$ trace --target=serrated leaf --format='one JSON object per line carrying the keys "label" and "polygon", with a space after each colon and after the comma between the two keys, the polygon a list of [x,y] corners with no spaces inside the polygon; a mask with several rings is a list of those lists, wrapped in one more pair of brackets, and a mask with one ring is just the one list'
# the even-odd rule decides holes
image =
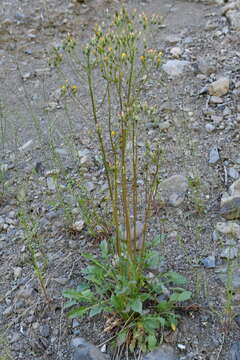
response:
{"label": "serrated leaf", "polygon": [[135,300],[130,303],[130,307],[133,311],[138,313],[142,313],[142,302],[140,298],[136,298]]}
{"label": "serrated leaf", "polygon": [[157,344],[157,340],[155,336],[156,335],[149,335],[147,338],[148,347],[149,351],[151,351],[155,348]]}
{"label": "serrated leaf", "polygon": [[89,311],[89,307],[87,307],[81,306],[83,307],[79,307],[68,312],[67,316],[71,319],[74,318],[78,317],[82,317],[83,315]]}

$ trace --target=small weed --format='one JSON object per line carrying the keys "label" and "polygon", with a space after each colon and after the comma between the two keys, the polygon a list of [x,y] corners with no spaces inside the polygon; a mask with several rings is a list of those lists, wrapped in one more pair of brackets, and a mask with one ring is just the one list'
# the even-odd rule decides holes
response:
{"label": "small weed", "polygon": [[[158,269],[161,263],[161,258],[158,251],[153,249],[158,247],[160,236],[153,241],[148,243],[143,257],[139,256],[137,263],[130,263],[128,258],[123,254],[119,257],[115,257],[113,244],[104,240],[100,245],[101,254],[99,258],[89,254],[83,256],[88,260],[88,265],[83,271],[83,276],[86,280],[86,283],[79,285],[76,290],[66,290],[63,295],[70,300],[65,304],[65,308],[74,307],[67,315],[71,318],[80,317],[84,315],[88,315],[92,317],[98,314],[103,313],[107,315],[107,319],[104,331],[115,334],[115,344],[119,346],[123,344],[133,352],[137,347],[143,351],[151,350],[157,345],[158,340],[164,327],[168,327],[175,331],[179,317],[174,311],[175,305],[191,298],[191,293],[180,286],[187,284],[185,278],[174,272],[159,273],[155,276],[149,269]],[[139,274],[139,264],[144,263],[144,273]],[[75,307],[76,304],[80,304],[80,307]]]}
{"label": "small weed", "polygon": [[[36,221],[33,217],[27,210],[26,199],[24,190],[22,189],[18,198],[19,202],[19,207],[18,216],[19,222],[24,232],[24,240],[30,256],[31,263],[33,267],[36,278],[38,279],[39,285],[43,293],[46,303],[49,303],[51,300],[47,292],[46,283],[43,271],[40,266],[37,252],[37,242],[39,238],[38,233],[38,226]],[[22,200],[24,196],[25,201]]]}
{"label": "small weed", "polygon": [[223,325],[226,332],[228,332],[231,327],[232,322],[234,317],[233,308],[233,298],[234,294],[233,283],[233,273],[234,267],[229,260],[227,267],[227,275],[225,291],[225,299],[223,315]]}
{"label": "small weed", "polygon": [[190,196],[190,200],[194,208],[196,214],[199,214],[204,213],[204,209],[205,210],[203,201],[201,197],[201,181],[199,177],[189,177],[188,180],[189,187],[191,191]]}
{"label": "small weed", "polygon": [[[124,8],[116,13],[110,26],[106,29],[97,26],[91,39],[84,48],[81,57],[75,50],[76,43],[73,37],[69,34],[63,44],[61,51],[54,49],[51,64],[61,71],[61,62],[67,59],[78,76],[75,83],[66,80],[61,88],[61,95],[76,99],[79,104],[81,84],[77,83],[84,73],[87,82],[91,114],[108,188],[108,194],[106,202],[106,214],[110,213],[113,232],[112,241],[103,241],[100,246],[101,254],[99,259],[89,254],[84,256],[89,262],[83,274],[87,282],[81,285],[75,290],[68,290],[63,293],[70,301],[65,305],[69,308],[80,303],[80,306],[70,311],[69,316],[74,317],[85,315],[93,316],[103,312],[109,317],[104,331],[114,331],[117,346],[123,345],[132,352],[138,349],[144,352],[152,349],[157,345],[159,332],[166,326],[176,330],[178,316],[174,311],[175,305],[190,298],[192,293],[179,286],[186,284],[185,278],[173,272],[163,273],[155,275],[148,270],[159,265],[159,251],[154,251],[155,241],[146,241],[148,224],[159,183],[160,149],[160,138],[155,141],[142,139],[145,128],[144,116],[152,120],[157,111],[156,107],[148,104],[142,105],[142,96],[153,73],[161,67],[161,51],[149,47],[143,34],[149,35],[159,20],[156,16],[150,19],[143,13],[138,18],[136,13],[130,14]],[[96,220],[88,217],[98,213],[86,197],[79,190],[79,198],[75,192],[82,215],[89,224]],[[144,151],[139,150],[140,141],[144,141]],[[99,84],[105,90],[99,95]]]}

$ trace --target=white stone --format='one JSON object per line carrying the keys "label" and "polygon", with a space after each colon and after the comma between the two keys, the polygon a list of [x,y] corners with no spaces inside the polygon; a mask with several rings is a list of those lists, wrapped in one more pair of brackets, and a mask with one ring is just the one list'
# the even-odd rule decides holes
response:
{"label": "white stone", "polygon": [[84,222],[83,220],[80,220],[76,221],[76,222],[72,224],[71,229],[74,231],[78,232],[82,231],[82,230],[84,226]]}
{"label": "white stone", "polygon": [[178,47],[173,47],[172,49],[171,47],[170,54],[175,58],[179,58],[182,54],[182,49]]}
{"label": "white stone", "polygon": [[189,69],[190,64],[188,61],[180,60],[170,60],[166,62],[162,67],[165,73],[166,72],[169,76],[176,77],[182,75],[187,69],[188,67]]}

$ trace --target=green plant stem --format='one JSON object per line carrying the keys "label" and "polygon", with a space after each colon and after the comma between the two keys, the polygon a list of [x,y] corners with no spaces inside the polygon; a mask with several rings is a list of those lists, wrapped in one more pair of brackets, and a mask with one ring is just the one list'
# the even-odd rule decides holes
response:
{"label": "green plant stem", "polygon": [[101,129],[98,122],[96,108],[94,94],[92,84],[92,69],[90,61],[90,52],[87,57],[87,69],[88,83],[91,101],[92,107],[93,116],[95,124],[97,134],[100,146],[104,166],[108,184],[108,187],[110,195],[111,201],[113,201],[113,195],[112,186],[109,173],[109,168],[105,149],[102,136],[101,133]]}

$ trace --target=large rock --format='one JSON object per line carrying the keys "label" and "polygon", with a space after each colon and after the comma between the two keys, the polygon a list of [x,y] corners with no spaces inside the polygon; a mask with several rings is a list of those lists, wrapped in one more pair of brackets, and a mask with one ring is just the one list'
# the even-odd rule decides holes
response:
{"label": "large rock", "polygon": [[229,220],[238,219],[240,219],[240,179],[239,179],[233,183],[230,187],[229,189],[229,193],[226,193],[222,196],[220,208],[220,214],[225,218]]}
{"label": "large rock", "polygon": [[180,60],[170,60],[163,64],[162,68],[166,74],[167,72],[167,74],[172,77],[176,77],[181,75],[190,67],[190,63],[188,61]]}
{"label": "large rock", "polygon": [[232,344],[229,351],[229,360],[240,360],[240,342],[235,342],[237,343]]}
{"label": "large rock", "polygon": [[71,344],[75,349],[74,353],[73,354],[72,360],[108,360],[108,359],[107,355],[103,354],[98,348],[91,344],[87,342],[84,338],[78,337],[73,339],[72,338]]}
{"label": "large rock", "polygon": [[177,360],[180,358],[178,357],[177,356],[175,350],[169,345],[163,344],[157,349],[144,356],[143,360]]}
{"label": "large rock", "polygon": [[231,237],[230,238],[240,239],[240,226],[238,223],[231,221],[227,221],[229,222],[218,222],[215,229],[217,232],[227,237],[227,238]]}
{"label": "large rock", "polygon": [[229,10],[226,14],[226,16],[232,28],[232,29],[236,30],[240,30],[240,10]]}
{"label": "large rock", "polygon": [[186,177],[182,175],[174,175],[167,179],[162,181],[160,184],[159,189],[159,198],[158,198],[162,203],[171,205],[172,206],[176,207],[180,205],[184,200],[188,187],[188,181]]}
{"label": "large rock", "polygon": [[222,77],[212,83],[208,86],[208,91],[211,96],[222,96],[228,93],[230,84],[230,81],[228,77]]}

